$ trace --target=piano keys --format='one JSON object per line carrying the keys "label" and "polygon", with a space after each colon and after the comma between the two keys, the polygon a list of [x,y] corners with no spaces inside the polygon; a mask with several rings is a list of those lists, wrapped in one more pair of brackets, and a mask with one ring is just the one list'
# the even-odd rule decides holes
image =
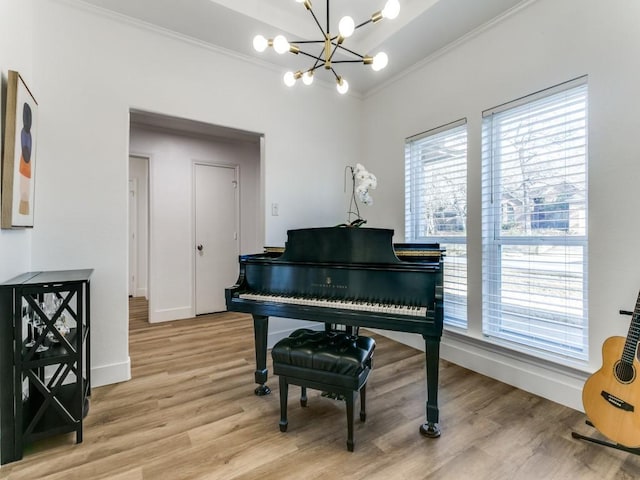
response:
{"label": "piano keys", "polygon": [[267,248],[265,253],[239,256],[240,273],[235,285],[225,291],[227,310],[253,314],[256,363],[255,379],[257,396],[267,394],[271,391],[266,384],[268,373],[266,365],[268,320],[270,316],[422,334],[425,344],[425,358],[427,377],[426,422],[419,427],[422,434],[429,437],[439,437],[438,381],[439,347],[443,326],[442,286],[443,282],[443,253],[438,244],[392,244],[393,230],[368,228],[331,227],[288,230],[285,248]]}
{"label": "piano keys", "polygon": [[346,300],[331,298],[323,298],[299,296],[293,296],[266,294],[249,293],[238,294],[238,297],[243,300],[252,300],[262,302],[284,303],[296,305],[302,305],[340,309],[355,310],[362,312],[373,312],[420,317],[425,317],[427,312],[427,307],[413,306],[361,300]]}

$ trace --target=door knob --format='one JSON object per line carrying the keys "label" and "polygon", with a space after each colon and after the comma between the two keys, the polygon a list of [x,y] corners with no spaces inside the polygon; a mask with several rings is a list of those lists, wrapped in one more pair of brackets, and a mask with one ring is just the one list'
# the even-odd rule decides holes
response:
{"label": "door knob", "polygon": [[201,252],[203,251],[203,246],[204,245],[200,244],[198,245],[197,246],[197,250]]}

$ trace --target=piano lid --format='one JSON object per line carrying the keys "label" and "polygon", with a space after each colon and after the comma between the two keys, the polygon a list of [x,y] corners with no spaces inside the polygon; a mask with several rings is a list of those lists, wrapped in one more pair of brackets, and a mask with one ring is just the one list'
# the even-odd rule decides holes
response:
{"label": "piano lid", "polygon": [[288,230],[284,253],[278,260],[297,262],[359,263],[396,263],[400,262],[394,251],[392,240],[394,231],[390,229],[342,227],[322,227],[318,228],[312,228]]}

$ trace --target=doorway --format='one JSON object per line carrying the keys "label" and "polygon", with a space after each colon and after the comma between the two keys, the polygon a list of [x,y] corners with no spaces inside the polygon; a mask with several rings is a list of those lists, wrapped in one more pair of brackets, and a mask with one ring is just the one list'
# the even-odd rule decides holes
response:
{"label": "doorway", "polygon": [[148,297],[148,252],[149,192],[148,186],[149,180],[149,158],[137,156],[129,156],[129,274],[128,291],[130,297]]}
{"label": "doorway", "polygon": [[[147,247],[148,253],[146,294],[150,323],[192,318],[197,314],[225,310],[224,290],[237,281],[238,253],[255,253],[261,251],[264,243],[264,202],[262,172],[264,140],[261,134],[146,112],[131,110],[129,143],[130,155],[146,158],[148,165],[148,232]],[[219,171],[225,167],[235,171],[234,202],[227,210],[235,213],[236,225],[230,228],[237,238],[231,237],[236,251],[228,256],[230,262],[234,263],[233,274],[227,274],[222,286],[203,286],[204,282],[197,280],[197,245],[203,243],[203,255],[221,249],[196,240],[196,182],[195,163]],[[223,266],[215,265],[201,270],[219,274]],[[202,304],[211,295],[216,295],[217,303],[207,306]]]}
{"label": "doorway", "polygon": [[239,197],[238,170],[237,166],[194,163],[195,247],[195,305],[196,315],[226,311],[225,289],[234,283],[238,275],[239,235]]}

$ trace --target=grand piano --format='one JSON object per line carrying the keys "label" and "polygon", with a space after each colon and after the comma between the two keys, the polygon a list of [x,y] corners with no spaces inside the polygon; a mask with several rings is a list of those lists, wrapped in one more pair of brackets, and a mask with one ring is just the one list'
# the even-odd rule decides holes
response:
{"label": "grand piano", "polygon": [[443,326],[443,253],[438,244],[392,244],[393,230],[370,228],[329,227],[288,230],[285,248],[267,248],[264,253],[239,256],[239,277],[236,284],[225,290],[227,310],[248,313],[253,316],[256,360],[255,382],[259,385],[254,392],[260,396],[271,392],[266,384],[268,373],[266,365],[268,320],[270,316],[422,334],[425,342],[427,385],[426,422],[420,426],[421,433],[428,437],[437,437],[441,434],[438,426],[438,379],[439,347]]}

